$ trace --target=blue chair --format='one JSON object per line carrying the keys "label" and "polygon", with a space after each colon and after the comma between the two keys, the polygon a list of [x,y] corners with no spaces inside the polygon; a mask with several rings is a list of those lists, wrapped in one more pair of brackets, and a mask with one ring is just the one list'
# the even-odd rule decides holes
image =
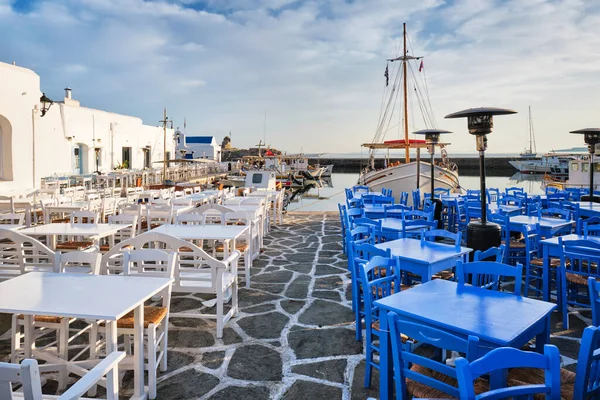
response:
{"label": "blue chair", "polygon": [[437,199],[438,198],[441,196],[446,196],[450,194],[450,189],[444,188],[435,188],[434,191],[434,195]]}
{"label": "blue chair", "polygon": [[579,219],[580,213],[580,205],[577,203],[568,201],[564,201],[560,204],[562,209],[570,212],[570,219],[576,220]]}
{"label": "blue chair", "polygon": [[366,357],[365,376],[364,387],[370,387],[371,383],[372,369],[375,368],[379,370],[379,364],[375,361],[374,356],[375,352],[379,353],[379,309],[374,302],[401,290],[401,287],[398,260],[376,256],[365,264],[361,264],[360,273],[364,299],[364,306],[366,338]]}
{"label": "blue chair", "polygon": [[460,232],[456,233],[452,232],[442,229],[435,229],[427,231],[421,231],[421,239],[427,241],[437,241],[441,238],[441,241],[449,241],[457,247],[457,249],[460,249],[462,241],[462,235]]}
{"label": "blue chair", "polygon": [[500,195],[499,189],[495,188],[488,188],[490,189],[486,189],[486,194],[488,203],[495,203],[499,201]]}
{"label": "blue chair", "polygon": [[467,227],[470,221],[469,216],[467,210],[467,206],[466,199],[462,198],[459,198],[454,200],[452,204],[453,214],[452,220],[451,222],[452,226],[449,230],[460,232],[462,233],[464,238],[466,239]]}
{"label": "blue chair", "polygon": [[421,198],[422,200],[420,189],[416,189],[412,191],[412,195],[413,205],[414,209],[417,210],[421,208]]}
{"label": "blue chair", "polygon": [[409,192],[401,192],[400,195],[399,204],[406,205],[407,205],[408,201]]}
{"label": "blue chair", "polygon": [[538,216],[542,208],[542,205],[539,203],[530,203],[527,205],[526,214],[529,216]]}
{"label": "blue chair", "polygon": [[347,208],[345,214],[347,218],[346,223],[347,227],[350,228],[354,227],[354,220],[358,218],[364,218],[364,208],[352,207],[351,208]]}
{"label": "blue chair", "polygon": [[394,204],[394,198],[383,195],[377,195],[367,194],[369,195],[362,195],[363,203],[364,204],[381,205]]}
{"label": "blue chair", "polygon": [[[558,348],[553,345],[544,345],[544,354],[514,349],[508,347],[495,349],[479,359],[471,362],[462,357],[455,360],[456,372],[461,400],[492,399],[503,399],[514,398],[526,400],[532,400],[536,394],[545,395],[547,400],[561,400],[560,383],[560,356]],[[530,384],[507,387],[506,377],[509,368],[513,369],[530,368],[543,369],[545,377],[545,382],[541,384]],[[477,378],[490,373],[490,392],[475,394],[474,383]]]}
{"label": "blue chair", "polygon": [[586,238],[589,236],[600,236],[600,217],[592,217],[587,219],[582,222],[582,232],[581,234]]}
{"label": "blue chair", "polygon": [[424,219],[420,220],[421,219],[410,220],[402,219],[402,229],[400,234],[400,238],[420,238],[423,230],[429,230],[437,228],[437,221],[428,221]]}
{"label": "blue chair", "polygon": [[560,259],[560,275],[559,279],[561,292],[561,309],[563,316],[563,325],[564,329],[569,329],[568,310],[568,305],[573,305],[577,307],[590,307],[590,296],[581,294],[580,289],[583,285],[587,290],[589,278],[600,279],[600,272],[598,266],[600,266],[600,243],[588,240],[571,240],[563,241],[559,237],[559,245],[563,245],[563,249]]}
{"label": "blue chair", "polygon": [[[472,361],[478,357],[479,347],[479,338],[469,335],[467,339],[446,332],[432,327],[411,322],[400,321],[396,313],[388,312],[387,316],[392,350],[390,355],[393,360],[396,397],[401,399],[430,397],[431,398],[445,398],[449,397],[458,398],[459,394],[456,371],[453,367],[446,365],[439,350],[443,349],[464,353],[467,359]],[[406,344],[407,336],[417,342],[432,345],[438,349],[435,359],[413,353]],[[384,366],[387,360],[382,360]]]}
{"label": "blue chair", "polygon": [[592,311],[592,324],[595,326],[600,326],[600,282],[596,281],[596,279],[592,277],[588,277],[588,290],[590,294],[590,303]]}
{"label": "blue chair", "polygon": [[346,219],[344,215],[346,212],[346,206],[339,203],[338,204],[339,213],[340,219],[341,228],[342,242],[342,249],[345,255],[346,254],[347,254],[346,248],[346,244],[345,235],[347,227],[346,226]]}
{"label": "blue chair", "polygon": [[502,263],[504,259],[506,246],[503,244],[498,247],[491,247],[485,251],[478,250],[474,253],[474,257],[473,261],[493,261],[497,262]]}
{"label": "blue chair", "polygon": [[[411,211],[412,207],[406,205],[400,204],[391,204],[393,205],[388,205],[384,206],[384,217],[387,218],[402,218],[402,212],[405,211]],[[396,212],[399,211],[401,212]]]}
{"label": "blue chair", "polygon": [[510,205],[519,207],[523,207],[523,201],[522,199],[515,196],[507,195],[502,195],[498,201],[498,204],[505,205]]}
{"label": "blue chair", "polygon": [[349,245],[349,251],[348,264],[351,275],[352,307],[355,315],[356,341],[362,341],[362,320],[364,316],[364,289],[361,282],[360,265],[370,261],[373,257],[378,256],[386,258],[391,258],[391,251],[380,249],[369,243],[364,243],[351,242]]}
{"label": "blue chair", "polygon": [[[524,295],[527,296],[532,289],[535,296],[541,296],[543,292],[543,265],[542,250],[540,242],[541,238],[539,224],[530,224],[522,227],[523,241],[525,245],[522,262],[525,268],[525,288]],[[560,266],[560,259],[556,258],[549,258],[548,265],[554,270],[551,270],[549,276],[555,275],[556,268]],[[551,281],[548,286],[552,289],[553,285]],[[533,282],[533,287],[530,286]]]}
{"label": "blue chair", "polygon": [[365,193],[369,192],[369,187],[364,185],[356,185],[352,187],[353,194],[354,193]]}
{"label": "blue chair", "polygon": [[572,399],[596,399],[600,397],[600,329],[596,326],[589,326],[584,330],[579,352],[576,373],[576,377]]}
{"label": "blue chair", "polygon": [[497,290],[501,289],[500,282],[502,278],[513,278],[515,282],[514,287],[514,294],[521,295],[522,274],[523,268],[519,262],[514,266],[496,262],[485,261],[481,261],[466,263],[458,261],[456,267],[458,278],[458,284],[463,285],[466,283],[483,288],[488,289]]}
{"label": "blue chair", "polygon": [[509,196],[514,196],[517,194],[524,194],[524,188],[520,187],[507,187],[509,188],[505,188],[505,194]]}

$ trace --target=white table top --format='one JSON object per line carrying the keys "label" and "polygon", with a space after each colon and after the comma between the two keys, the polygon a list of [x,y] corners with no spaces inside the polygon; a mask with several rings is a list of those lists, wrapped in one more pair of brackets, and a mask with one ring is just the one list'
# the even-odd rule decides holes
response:
{"label": "white table top", "polygon": [[30,236],[53,235],[91,236],[102,238],[114,234],[120,230],[131,227],[131,224],[81,224],[59,223],[49,223],[51,224],[38,225],[33,227],[22,229],[18,232]]}
{"label": "white table top", "polygon": [[234,240],[246,233],[248,226],[228,225],[213,224],[205,225],[173,225],[165,224],[151,230],[150,232],[154,232],[166,234],[185,240],[202,240],[206,239],[225,240]]}
{"label": "white table top", "polygon": [[87,202],[73,202],[72,204],[52,205],[48,205],[44,207],[48,210],[57,211],[64,210],[68,211],[73,210],[77,210],[75,211],[87,209],[89,207],[89,203]]}
{"label": "white table top", "polygon": [[231,198],[224,201],[223,204],[223,205],[227,206],[232,205],[240,205],[242,201],[246,199],[246,197],[236,197],[238,196]]}
{"label": "white table top", "polygon": [[120,276],[116,275],[108,276],[81,274],[63,274],[44,272],[31,272],[0,283],[0,312],[9,313],[20,313],[30,315],[42,315],[96,319],[117,320],[138,305],[159,292],[170,283],[172,279],[152,277]]}
{"label": "white table top", "polygon": [[15,231],[20,229],[25,228],[25,225],[13,224],[0,224],[0,229],[4,229],[11,230]]}

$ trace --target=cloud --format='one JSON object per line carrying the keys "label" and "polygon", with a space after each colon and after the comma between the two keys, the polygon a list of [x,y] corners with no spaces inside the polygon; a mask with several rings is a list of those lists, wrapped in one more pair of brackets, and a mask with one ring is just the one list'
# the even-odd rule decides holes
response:
{"label": "cloud", "polygon": [[[486,105],[514,108],[521,114],[497,118],[495,131],[488,138],[491,152],[519,152],[526,142],[526,106],[531,105],[540,150],[580,145],[567,131],[585,126],[598,126],[596,107],[600,99],[600,52],[600,8],[597,3],[580,0],[471,0],[403,2],[396,0],[153,0],[36,0],[24,11],[15,10],[11,1],[0,0],[0,59],[34,69],[41,77],[42,90],[59,99],[65,86],[73,87],[73,96],[87,106],[138,116],[153,124],[166,105],[178,124],[187,116],[188,132],[212,133],[219,137],[231,131],[238,147],[255,145],[265,129],[264,115],[267,111],[267,142],[289,152],[353,152],[373,138],[382,101],[386,59],[397,55],[401,44],[402,23],[407,21],[412,54],[425,56],[425,72],[414,76],[427,79],[427,87],[438,125],[453,131],[451,152],[475,151],[473,140],[466,132],[465,120],[444,120],[443,115],[465,108]],[[421,129],[418,106],[409,117],[411,129]],[[387,134],[398,136],[396,127]]]}

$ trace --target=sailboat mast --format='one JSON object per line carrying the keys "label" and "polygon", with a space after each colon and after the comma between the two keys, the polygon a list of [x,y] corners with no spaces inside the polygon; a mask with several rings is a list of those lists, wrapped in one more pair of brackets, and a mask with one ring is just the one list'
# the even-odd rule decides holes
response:
{"label": "sailboat mast", "polygon": [[531,113],[531,106],[529,106],[529,128],[530,140],[529,147],[530,153],[537,153],[537,151],[535,141],[532,118]]}
{"label": "sailboat mast", "polygon": [[404,130],[405,136],[405,162],[408,163],[410,162],[409,146],[408,123],[408,114],[407,91],[407,46],[406,23],[403,23],[403,45],[404,49],[403,54],[403,87],[404,109]]}

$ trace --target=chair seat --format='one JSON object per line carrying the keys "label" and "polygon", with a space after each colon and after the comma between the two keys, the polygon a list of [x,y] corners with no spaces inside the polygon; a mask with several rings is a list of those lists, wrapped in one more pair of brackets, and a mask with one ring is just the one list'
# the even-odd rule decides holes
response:
{"label": "chair seat", "polygon": [[[34,316],[34,320],[35,322],[48,323],[59,323],[62,321],[63,317],[54,316],[36,315]],[[21,320],[25,318],[23,314],[20,314],[16,317]]]}
{"label": "chair seat", "polygon": [[513,248],[524,249],[526,246],[524,242],[513,240],[511,240],[510,243],[510,248]]}
{"label": "chair seat", "polygon": [[[544,384],[545,378],[542,369],[524,368],[510,370],[509,372],[507,382],[509,386],[519,386],[529,384]],[[560,381],[561,399],[568,400],[573,400],[574,383],[575,385],[576,374],[568,370],[561,368],[560,375]],[[541,396],[542,400],[545,397]],[[539,397],[535,397],[536,400]]]}
{"label": "chair seat", "polygon": [[[245,243],[236,243],[236,250],[243,252],[249,249],[249,245]],[[224,250],[224,245],[220,244],[216,246],[215,249],[218,252],[223,252]]]}
{"label": "chair seat", "polygon": [[[380,329],[380,326],[379,319],[371,324],[371,328],[377,331],[381,330]],[[404,345],[408,340],[412,340],[407,336],[403,334],[401,334],[401,340]]]}
{"label": "chair seat", "polygon": [[93,245],[93,241],[69,241],[65,242],[59,243],[55,246],[57,250],[80,250],[84,249]]}
{"label": "chair seat", "polygon": [[453,271],[448,270],[444,270],[437,273],[432,276],[432,279],[439,279],[448,280],[453,279],[455,275]]}
{"label": "chair seat", "polygon": [[[407,378],[407,391],[415,398],[447,399],[451,398],[448,394],[431,387],[419,382]],[[413,364],[410,370],[419,374],[427,376],[454,387],[457,387],[457,380],[451,377],[417,364]],[[484,393],[489,390],[489,384],[484,379],[479,378],[474,381],[474,389],[476,394]]]}
{"label": "chair seat", "polygon": [[[560,259],[556,258],[550,258],[549,261],[549,265],[552,267],[559,267],[560,265]],[[530,261],[531,266],[532,265],[537,266],[543,266],[543,259],[539,258],[535,258]]]}
{"label": "chair seat", "polygon": [[[100,245],[100,251],[103,252],[107,252],[111,249],[110,245],[106,244],[102,245]],[[127,250],[131,250],[135,248],[131,245],[126,245],[121,248],[122,249]]]}
{"label": "chair seat", "polygon": [[53,223],[70,223],[70,217],[68,218],[55,218],[50,221]]}
{"label": "chair seat", "polygon": [[[587,276],[580,275],[575,273],[566,273],[566,278],[569,283],[585,286],[589,285],[588,284]],[[600,278],[596,278],[597,281],[600,281]]]}
{"label": "chair seat", "polygon": [[[166,316],[169,310],[165,307],[145,306],[144,309],[144,328],[148,328],[150,324],[158,325]],[[132,329],[134,328],[134,311],[131,311],[117,321],[117,328]]]}

